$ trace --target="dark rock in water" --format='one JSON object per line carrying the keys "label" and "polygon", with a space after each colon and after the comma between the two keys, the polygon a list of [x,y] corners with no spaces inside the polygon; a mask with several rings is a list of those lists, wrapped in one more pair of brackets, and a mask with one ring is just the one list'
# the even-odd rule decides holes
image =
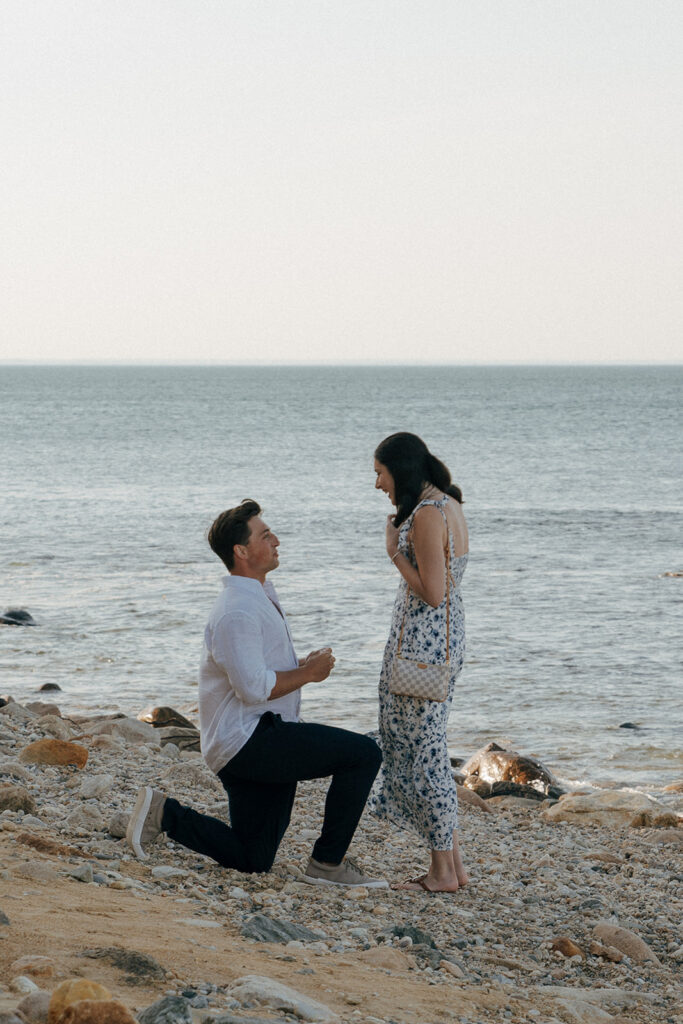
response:
{"label": "dark rock in water", "polygon": [[532,786],[522,785],[518,783],[506,781],[499,781],[490,784],[491,789],[490,796],[513,796],[536,800],[540,802],[545,799],[545,794]]}
{"label": "dark rock in water", "polygon": [[145,954],[132,950],[127,950],[120,947],[106,947],[84,950],[81,956],[96,959],[103,959],[120,970],[125,972],[129,975],[124,980],[129,985],[144,984],[150,979],[162,979],[166,977],[166,972],[157,961]]}
{"label": "dark rock in water", "polygon": [[[527,790],[531,788],[545,798],[551,786],[559,794],[561,793],[557,781],[549,770],[535,758],[519,754],[517,751],[507,750],[495,743],[490,743],[479,751],[462,766],[462,771],[467,777],[464,784],[482,796],[493,795],[492,791],[486,792],[486,786],[481,784],[513,783]],[[529,795],[515,790],[514,795]],[[503,795],[503,790],[498,790],[495,795]],[[506,794],[514,791],[505,790]]]}
{"label": "dark rock in water", "polygon": [[314,932],[307,928],[292,922],[274,919],[265,914],[257,913],[252,916],[242,925],[241,933],[244,937],[263,942],[270,942],[285,943],[293,940],[298,941],[316,941],[326,938],[322,934]]}
{"label": "dark rock in water", "polygon": [[192,1015],[188,1003],[180,996],[167,995],[158,1000],[137,1016],[139,1024],[192,1024]]}
{"label": "dark rock in water", "polygon": [[173,708],[165,706],[150,708],[144,711],[137,716],[139,720],[150,724],[156,728],[178,727],[184,729],[192,729],[197,731],[197,727],[188,719]]}
{"label": "dark rock in water", "polygon": [[0,696],[0,708],[4,707],[15,700],[9,695]]}
{"label": "dark rock in water", "polygon": [[629,722],[619,724],[619,728],[622,729],[638,730],[640,727],[636,724]]}
{"label": "dark rock in water", "polygon": [[457,768],[463,765],[466,759],[464,757],[456,756],[450,756],[449,760],[452,767]]}
{"label": "dark rock in water", "polygon": [[9,609],[2,615],[0,615],[0,624],[28,626],[36,626],[38,625],[28,611],[21,609]]}
{"label": "dark rock in water", "polygon": [[56,683],[45,683],[39,687],[39,692],[48,691],[61,691],[61,687]]}

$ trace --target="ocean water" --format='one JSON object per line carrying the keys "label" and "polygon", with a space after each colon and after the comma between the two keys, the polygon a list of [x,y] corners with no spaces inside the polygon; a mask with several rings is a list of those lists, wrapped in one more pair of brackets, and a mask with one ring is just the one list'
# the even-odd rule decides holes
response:
{"label": "ocean water", "polygon": [[374,490],[373,449],[384,436],[398,429],[415,431],[449,466],[464,492],[472,552],[463,588],[469,648],[448,731],[451,751],[465,757],[493,738],[539,757],[569,784],[626,785],[654,793],[683,776],[681,745],[681,594],[683,562],[681,367],[583,368],[380,368],[0,367],[0,411],[4,443],[0,471],[0,608],[26,607],[40,625],[36,628],[0,627],[0,691],[23,701],[36,699],[40,685],[56,681],[63,711],[120,709],[133,714],[152,704],[195,707],[197,670],[204,623],[225,571],[205,543],[206,530],[217,513],[247,496],[256,498],[281,542],[281,567],[273,574],[300,653],[329,643],[338,658],[333,677],[304,690],[304,717],[366,731],[376,725],[376,686],[398,575],[383,550],[387,497]]}

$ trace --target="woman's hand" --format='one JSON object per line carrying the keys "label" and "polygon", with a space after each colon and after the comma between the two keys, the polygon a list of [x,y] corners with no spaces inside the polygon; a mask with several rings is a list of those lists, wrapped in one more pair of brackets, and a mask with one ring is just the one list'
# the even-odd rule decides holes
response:
{"label": "woman's hand", "polygon": [[398,552],[398,543],[399,529],[393,525],[393,515],[387,515],[386,532],[386,548],[388,556],[391,558]]}

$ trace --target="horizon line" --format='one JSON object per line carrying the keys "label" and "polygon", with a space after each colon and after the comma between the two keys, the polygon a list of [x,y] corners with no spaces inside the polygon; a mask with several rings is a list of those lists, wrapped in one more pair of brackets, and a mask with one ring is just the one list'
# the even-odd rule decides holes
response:
{"label": "horizon line", "polygon": [[566,362],[562,361],[544,362],[531,361],[471,362],[354,362],[350,361],[338,362],[216,362],[210,361],[202,362],[180,361],[169,362],[159,361],[61,361],[57,362],[25,360],[0,360],[0,367],[45,368],[195,368],[295,369],[308,368],[314,369],[353,368],[383,369],[416,368],[579,368],[675,368],[683,366],[683,360],[676,362],[663,361],[647,362],[634,361],[630,362],[582,362]]}

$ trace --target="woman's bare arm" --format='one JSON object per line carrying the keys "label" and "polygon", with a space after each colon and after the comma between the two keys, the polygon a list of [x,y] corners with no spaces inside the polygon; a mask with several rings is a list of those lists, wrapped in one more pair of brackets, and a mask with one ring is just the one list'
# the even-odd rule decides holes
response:
{"label": "woman's bare arm", "polygon": [[445,546],[446,530],[442,514],[436,507],[428,505],[418,510],[413,519],[412,532],[412,542],[418,567],[413,566],[406,556],[398,552],[398,532],[389,519],[387,526],[387,551],[411,589],[424,601],[432,607],[438,607],[444,598],[446,585]]}

